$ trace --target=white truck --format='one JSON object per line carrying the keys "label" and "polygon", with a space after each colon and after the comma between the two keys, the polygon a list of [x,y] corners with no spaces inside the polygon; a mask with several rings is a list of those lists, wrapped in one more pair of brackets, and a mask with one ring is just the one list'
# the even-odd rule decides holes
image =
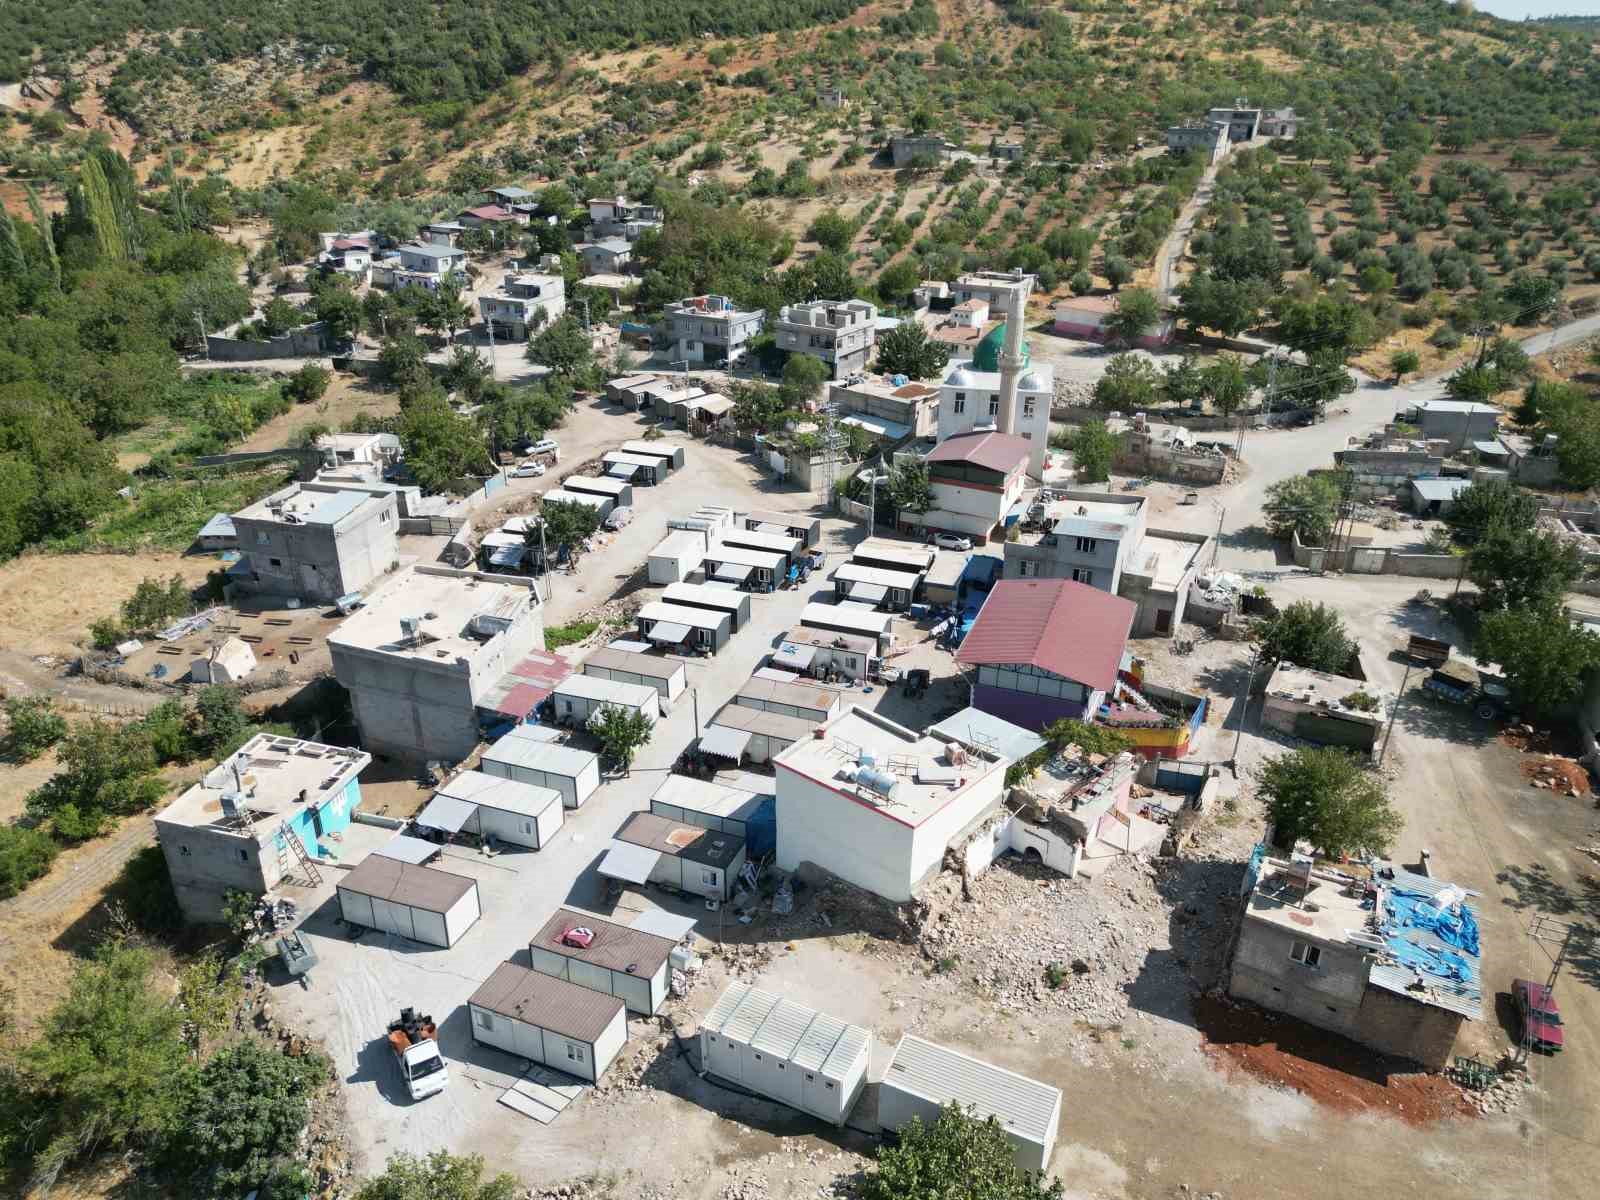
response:
{"label": "white truck", "polygon": [[438,1047],[436,1026],[430,1016],[418,1016],[411,1007],[401,1010],[400,1018],[389,1025],[386,1035],[411,1100],[420,1100],[444,1090],[449,1081],[447,1068]]}

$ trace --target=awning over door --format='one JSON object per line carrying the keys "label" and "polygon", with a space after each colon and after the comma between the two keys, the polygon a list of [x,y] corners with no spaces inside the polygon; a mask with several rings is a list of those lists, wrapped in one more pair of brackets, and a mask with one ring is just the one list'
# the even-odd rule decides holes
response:
{"label": "awning over door", "polygon": [[875,605],[882,602],[888,595],[888,586],[879,584],[869,584],[857,582],[850,585],[847,597],[850,601]]}
{"label": "awning over door", "polygon": [[407,835],[401,834],[382,846],[372,851],[372,853],[413,865],[420,865],[425,863],[441,850],[439,846],[426,840]]}
{"label": "awning over door", "polygon": [[663,910],[652,910],[639,914],[631,924],[631,928],[638,931],[679,941],[688,936],[695,929],[697,922],[695,918],[680,915]]}
{"label": "awning over door", "polygon": [[748,732],[715,725],[711,725],[699,739],[699,749],[703,752],[723,757],[735,762],[740,761],[753,735]]}
{"label": "awning over door", "polygon": [[459,832],[476,812],[476,806],[466,801],[447,796],[435,796],[416,818],[417,824],[452,834]]}
{"label": "awning over door", "polygon": [[653,625],[649,632],[648,636],[651,641],[662,644],[675,645],[682,643],[688,636],[690,632],[689,626],[673,622],[659,621]]}
{"label": "awning over door", "polygon": [[598,872],[603,876],[624,882],[642,885],[647,882],[661,855],[659,851],[614,840],[598,866]]}
{"label": "awning over door", "polygon": [[729,563],[722,563],[717,566],[711,577],[715,580],[721,580],[736,584],[746,582],[755,569],[751,566]]}

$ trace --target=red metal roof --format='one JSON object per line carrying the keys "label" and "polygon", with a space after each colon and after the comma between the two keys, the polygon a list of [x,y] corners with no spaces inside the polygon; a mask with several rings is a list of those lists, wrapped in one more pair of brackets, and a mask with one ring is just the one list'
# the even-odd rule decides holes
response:
{"label": "red metal roof", "polygon": [[514,219],[514,214],[508,210],[498,205],[486,205],[477,207],[466,209],[462,215],[470,215],[482,220],[498,221]]}
{"label": "red metal roof", "polygon": [[955,435],[941,442],[927,458],[928,462],[960,462],[978,465],[1003,474],[1008,474],[1021,463],[1028,459],[1031,448],[1030,441],[1018,436],[989,431]]}
{"label": "red metal roof", "polygon": [[1112,688],[1136,611],[1134,603],[1072,580],[1017,580],[997,582],[957,653],[957,661],[969,665],[1028,664],[1103,691]]}

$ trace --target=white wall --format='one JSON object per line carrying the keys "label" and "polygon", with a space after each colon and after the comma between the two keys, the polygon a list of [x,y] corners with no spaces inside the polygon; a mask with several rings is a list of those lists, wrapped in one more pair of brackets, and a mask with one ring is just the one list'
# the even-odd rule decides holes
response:
{"label": "white wall", "polygon": [[[937,870],[950,843],[986,810],[998,805],[1003,788],[1004,768],[1001,764],[988,764],[988,774],[974,780],[969,776],[968,786],[955,794],[955,798],[940,811],[925,821],[914,831],[911,861],[911,881],[913,886]],[[966,766],[957,770],[964,772],[975,772],[981,765],[970,760]]]}
{"label": "white wall", "polygon": [[[476,885],[456,902],[444,916],[443,922],[446,940],[440,944],[452,947],[481,916],[480,900],[477,888]],[[419,925],[419,938],[422,933]]]}
{"label": "white wall", "polygon": [[477,808],[478,832],[482,835],[492,835],[502,842],[539,850],[560,828],[564,821],[564,811],[561,803],[553,803],[536,817],[483,806]]}
{"label": "white wall", "polygon": [[893,901],[909,900],[914,878],[912,868],[913,830],[780,765],[777,789],[777,865],[790,872],[807,860],[849,881]]}

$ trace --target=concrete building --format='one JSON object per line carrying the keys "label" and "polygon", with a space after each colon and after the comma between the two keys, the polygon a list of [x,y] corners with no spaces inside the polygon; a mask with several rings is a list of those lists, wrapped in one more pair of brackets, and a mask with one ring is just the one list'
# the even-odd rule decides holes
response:
{"label": "concrete building", "polygon": [[1012,791],[1010,805],[1022,824],[1011,832],[1012,845],[1025,856],[1031,847],[1044,863],[1073,877],[1084,860],[1158,848],[1167,836],[1167,827],[1138,816],[1140,806],[1131,795],[1139,760],[1129,751],[1109,759],[1099,754],[1086,754],[1075,744],[1049,759]]}
{"label": "concrete building", "polygon": [[1004,789],[1005,765],[900,726],[872,712],[850,707],[818,728],[816,735],[794,743],[776,757],[778,837],[777,864],[790,872],[807,861],[891,901],[906,902],[921,883],[940,869],[946,851],[998,812]]}
{"label": "concrete building", "polygon": [[1425,440],[1446,442],[1449,453],[1459,453],[1476,441],[1497,439],[1500,421],[1503,411],[1493,405],[1443,399],[1418,401],[1406,414],[1406,423],[1417,426]]}
{"label": "concrete building", "polygon": [[1240,927],[1229,974],[1229,994],[1349,1038],[1384,1053],[1406,1057],[1435,1072],[1448,1066],[1462,1021],[1482,1019],[1479,929],[1469,890],[1383,863],[1369,879],[1314,866],[1309,858],[1273,859],[1259,845],[1248,866]]}
{"label": "concrete building", "polygon": [[782,306],[773,328],[777,348],[791,354],[801,354],[821,360],[829,369],[831,380],[846,379],[864,370],[875,349],[877,308],[868,302],[857,300],[840,301],[821,300],[808,303]]}
{"label": "concrete building", "polygon": [[479,309],[482,319],[493,326],[494,336],[522,340],[563,316],[566,308],[564,279],[559,275],[521,272],[507,272],[496,290],[479,295]]}
{"label": "concrete building", "polygon": [[180,907],[188,920],[220,921],[226,893],[236,891],[260,896],[273,890],[287,876],[307,877],[304,862],[323,856],[320,838],[343,831],[362,800],[357,776],[372,761],[368,753],[271,734],[259,734],[208,772],[155,817],[155,829]]}
{"label": "concrete building", "polygon": [[[1117,308],[1115,296],[1072,296],[1056,301],[1053,331],[1060,336],[1104,343],[1110,340],[1109,322]],[[1135,346],[1157,351],[1167,346],[1175,335],[1176,321],[1164,315],[1158,322],[1141,333],[1134,341]]]}
{"label": "concrete building", "polygon": [[323,455],[326,469],[342,473],[357,468],[370,468],[379,481],[384,470],[394,465],[401,457],[402,449],[398,436],[392,433],[342,434],[328,433],[317,438],[316,447]]}
{"label": "concrete building", "polygon": [[625,274],[632,265],[633,244],[622,237],[607,237],[596,241],[579,243],[575,249],[583,263],[586,275],[601,275],[608,276]]}
{"label": "concrete building", "polygon": [[940,393],[938,386],[908,381],[901,377],[868,377],[830,385],[829,398],[836,411],[841,413],[840,423],[856,425],[884,442],[898,442],[907,437],[932,438],[937,435]]}
{"label": "concrete building", "polygon": [[926,459],[933,505],[926,513],[899,512],[896,519],[903,533],[947,532],[967,535],[977,542],[1000,536],[1002,526],[1022,502],[1033,445],[1019,437],[993,431],[975,431],[956,435],[941,441]]}
{"label": "concrete building", "polygon": [[941,162],[949,157],[952,147],[940,136],[929,134],[917,135],[899,135],[891,138],[889,148],[892,163],[895,168]]}
{"label": "concrete building", "polygon": [[1083,719],[1096,711],[1107,694],[1114,689],[1136,607],[1130,602],[1075,581],[1003,580],[996,584],[956,654],[956,661],[973,672],[972,706],[1033,731],[1062,718]]}
{"label": "concrete building", "polygon": [[590,223],[586,232],[586,240],[593,241],[612,238],[621,238],[630,243],[637,241],[645,232],[660,229],[665,221],[662,207],[631,201],[624,196],[608,198],[591,198],[587,203]]}
{"label": "concrete building", "polygon": [[670,353],[675,360],[719,366],[736,365],[744,358],[749,344],[764,328],[765,316],[764,310],[738,310],[728,297],[716,295],[702,295],[674,302],[666,306],[665,314],[673,347]]}
{"label": "concrete building", "polygon": [[233,515],[242,558],[227,569],[228,583],[239,591],[255,595],[331,602],[347,594],[361,591],[397,564],[398,505],[393,494],[374,494],[364,491],[313,491],[292,483]]}
{"label": "concrete building", "polygon": [[468,260],[467,252],[454,246],[430,242],[402,245],[396,250],[401,265],[395,273],[395,286],[424,286],[435,288],[448,277],[464,275]]}
{"label": "concrete building", "polygon": [[364,745],[375,752],[410,763],[434,759],[454,763],[468,756],[479,741],[478,702],[530,651],[544,649],[542,602],[532,580],[420,564],[392,578],[328,636],[334,672],[349,693]]}
{"label": "concrete building", "polygon": [[[974,360],[953,363],[940,383],[937,436],[940,441],[984,428],[998,428],[1002,398],[1002,379],[999,371],[983,369],[979,364],[994,361],[988,349],[998,333],[1003,339],[1005,326],[999,326],[980,343]],[[1028,473],[1042,479],[1049,446],[1049,415],[1054,392],[1053,366],[1041,364],[1028,370],[1017,379],[1017,407],[1014,434],[1029,442]]]}
{"label": "concrete building", "polygon": [[[1277,665],[1266,685],[1261,724],[1294,737],[1317,744],[1340,746],[1371,754],[1387,720],[1390,706],[1387,696],[1360,681],[1283,662]],[[1357,704],[1350,703],[1352,697],[1357,698]]]}
{"label": "concrete building", "polygon": [[1262,138],[1292,140],[1297,134],[1299,118],[1292,107],[1287,107],[1262,111],[1256,135]]}

